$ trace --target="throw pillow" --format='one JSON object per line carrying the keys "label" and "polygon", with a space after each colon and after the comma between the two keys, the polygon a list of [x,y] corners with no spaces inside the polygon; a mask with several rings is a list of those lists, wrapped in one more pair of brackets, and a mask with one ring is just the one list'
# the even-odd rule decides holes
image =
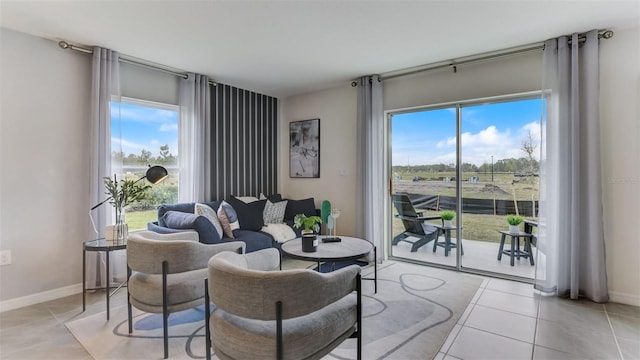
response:
{"label": "throw pillow", "polygon": [[249,203],[254,202],[259,200],[258,198],[251,196],[233,196],[232,194],[232,197],[241,201],[245,203]]}
{"label": "throw pillow", "polygon": [[284,217],[288,201],[272,202],[267,199],[263,213],[264,224],[279,224],[284,222]]}
{"label": "throw pillow", "polygon": [[314,198],[307,198],[309,199],[297,200],[288,200],[285,213],[285,220],[293,220],[296,214],[303,214],[307,216],[317,216]]}
{"label": "throw pillow", "polygon": [[239,229],[239,223],[237,215],[235,211],[231,205],[227,201],[222,201],[218,209],[217,214],[223,229],[224,235],[230,238],[235,238],[234,231]]}
{"label": "throw pillow", "polygon": [[168,211],[163,215],[163,219],[167,226],[172,229],[179,229],[181,230],[192,229],[198,232],[199,240],[202,243],[212,244],[220,242],[220,237],[213,225],[207,218],[192,213],[188,213],[177,211]]}
{"label": "throw pillow", "polygon": [[262,193],[260,193],[260,195],[259,199],[262,200],[267,199],[272,202],[275,203],[283,200],[281,194],[265,195]]}
{"label": "throw pillow", "polygon": [[248,203],[245,203],[236,197],[232,197],[227,201],[233,208],[237,215],[239,223],[239,228],[243,230],[247,230],[260,231],[264,225],[263,214],[264,208],[267,200],[260,200]]}
{"label": "throw pillow", "polygon": [[194,214],[203,216],[209,220],[212,224],[220,237],[223,237],[224,233],[222,226],[214,209],[209,206],[205,204],[200,203],[196,203],[194,207]]}

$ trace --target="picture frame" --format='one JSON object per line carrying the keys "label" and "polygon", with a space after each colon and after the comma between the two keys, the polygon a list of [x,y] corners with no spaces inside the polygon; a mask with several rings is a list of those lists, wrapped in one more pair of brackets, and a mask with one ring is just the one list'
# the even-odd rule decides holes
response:
{"label": "picture frame", "polygon": [[290,178],[320,178],[320,118],[315,119],[303,120],[290,122],[289,126],[290,138]]}

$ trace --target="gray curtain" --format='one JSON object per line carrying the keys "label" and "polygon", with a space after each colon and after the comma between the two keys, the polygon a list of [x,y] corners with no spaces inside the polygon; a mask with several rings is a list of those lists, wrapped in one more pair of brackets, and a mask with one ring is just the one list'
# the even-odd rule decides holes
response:
{"label": "gray curtain", "polygon": [[377,262],[382,262],[384,255],[384,208],[385,204],[384,197],[386,193],[386,182],[384,176],[384,158],[385,154],[384,137],[383,90],[382,83],[377,75],[361,77],[358,82],[357,127],[357,182],[359,190],[357,196],[356,219],[356,226],[357,236],[370,241],[377,247]]}
{"label": "gray curtain", "polygon": [[[112,111],[111,100],[118,104],[113,109],[119,109],[120,96],[119,53],[108,49],[96,47],[93,50],[91,105],[91,172],[89,177],[90,185],[90,202],[88,209],[101,202],[106,198],[104,183],[104,177],[111,176],[111,121]],[[104,237],[105,226],[111,222],[111,206],[107,202],[90,213],[92,228],[88,239],[100,238]],[[100,253],[89,253],[87,260],[87,271],[88,287],[104,286],[106,279],[101,265],[104,261],[104,255]]]}
{"label": "gray curtain", "polygon": [[211,162],[210,157],[211,137],[210,122],[211,116],[209,80],[207,76],[189,73],[187,79],[180,79],[180,91],[179,95],[180,109],[179,132],[179,165],[180,182],[178,198],[179,202],[200,202],[211,199],[211,187],[210,170]]}
{"label": "gray curtain", "polygon": [[586,42],[580,43],[577,35],[548,40],[545,44],[543,55],[543,90],[546,101],[546,117],[543,121],[541,165],[541,183],[538,246],[538,263],[535,286],[542,291],[555,291],[558,296],[568,296],[573,299],[583,296],[597,302],[608,302],[603,223],[599,118],[599,46],[598,31],[588,32]]}

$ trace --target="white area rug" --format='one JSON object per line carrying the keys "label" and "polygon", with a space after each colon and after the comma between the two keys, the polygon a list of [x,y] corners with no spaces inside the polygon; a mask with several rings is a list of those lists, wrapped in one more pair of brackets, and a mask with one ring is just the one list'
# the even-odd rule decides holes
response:
{"label": "white area rug", "polygon": [[[374,294],[372,281],[363,280],[363,359],[430,359],[434,357],[482,282],[480,278],[439,269],[398,262],[389,261],[378,268],[378,293]],[[111,320],[107,322],[103,313],[70,322],[65,325],[95,359],[163,359],[162,327],[147,330],[139,329],[153,327],[158,315],[134,311],[136,328],[131,335],[128,334],[126,305],[111,310]],[[169,359],[200,359],[205,357],[204,318],[198,318],[196,310],[187,313],[170,315],[169,344]],[[355,359],[356,339],[348,339],[325,359]],[[373,277],[373,266],[363,270],[363,277]],[[190,319],[196,321],[184,323]]]}

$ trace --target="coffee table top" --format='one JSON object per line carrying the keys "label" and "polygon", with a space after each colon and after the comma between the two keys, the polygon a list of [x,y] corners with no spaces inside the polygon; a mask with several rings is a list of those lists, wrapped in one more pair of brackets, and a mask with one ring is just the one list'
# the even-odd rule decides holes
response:
{"label": "coffee table top", "polygon": [[342,261],[356,259],[368,254],[373,250],[373,244],[366,240],[354,237],[344,236],[339,236],[342,240],[341,242],[323,243],[321,239],[328,236],[318,236],[318,244],[316,252],[303,252],[302,247],[301,238],[292,239],[281,244],[281,248],[282,252],[294,258],[303,260],[320,261]]}

